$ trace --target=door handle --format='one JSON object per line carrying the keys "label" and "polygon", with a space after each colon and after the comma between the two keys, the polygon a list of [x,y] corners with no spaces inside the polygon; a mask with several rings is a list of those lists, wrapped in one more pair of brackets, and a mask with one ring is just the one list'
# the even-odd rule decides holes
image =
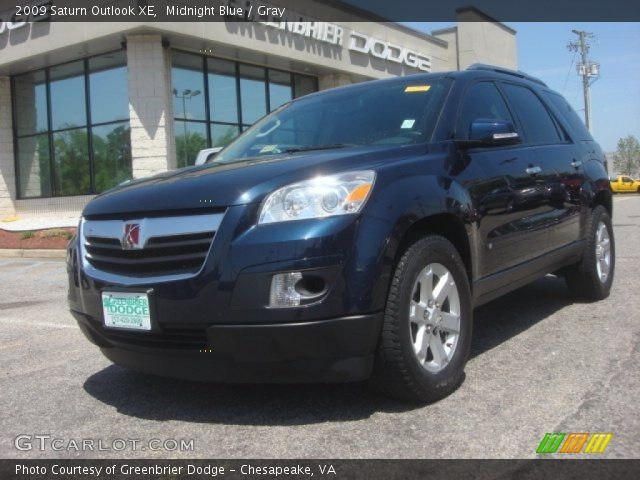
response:
{"label": "door handle", "polygon": [[572,167],[577,168],[581,166],[582,164],[582,162],[578,160],[573,160],[571,163],[571,165]]}
{"label": "door handle", "polygon": [[530,175],[534,175],[538,174],[542,172],[541,168],[538,166],[531,166],[527,168],[526,169],[526,173]]}

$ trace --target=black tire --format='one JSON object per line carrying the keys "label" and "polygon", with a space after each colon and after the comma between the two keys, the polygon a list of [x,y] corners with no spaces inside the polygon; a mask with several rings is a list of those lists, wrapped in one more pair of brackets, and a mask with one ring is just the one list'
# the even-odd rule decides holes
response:
{"label": "black tire", "polygon": [[[570,292],[575,298],[588,301],[595,301],[603,299],[609,296],[615,272],[615,244],[611,219],[606,209],[599,205],[592,210],[588,227],[585,247],[581,261],[565,269],[564,274],[566,284]],[[596,248],[596,237],[599,223],[604,223],[608,232],[610,243],[610,269],[606,279],[602,281],[598,272]]]}
{"label": "black tire", "polygon": [[[472,331],[472,314],[470,289],[466,271],[459,254],[455,248],[448,240],[441,236],[429,235],[415,242],[404,252],[395,269],[387,299],[382,330],[371,380],[375,389],[394,398],[413,403],[422,404],[437,401],[454,391],[464,379],[464,369],[470,350]],[[460,302],[460,325],[458,343],[448,364],[437,372],[427,371],[420,363],[414,351],[409,316],[409,306],[412,298],[414,285],[421,271],[427,266],[434,263],[442,264],[451,274],[456,285]]]}

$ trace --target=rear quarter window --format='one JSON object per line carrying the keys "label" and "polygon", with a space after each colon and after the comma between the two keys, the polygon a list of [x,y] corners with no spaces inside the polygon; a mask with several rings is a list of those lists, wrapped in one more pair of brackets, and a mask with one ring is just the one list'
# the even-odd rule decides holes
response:
{"label": "rear quarter window", "polygon": [[572,130],[579,140],[585,140],[589,141],[593,139],[582,120],[564,97],[554,92],[544,91],[544,94],[550,102],[558,111],[563,120],[567,123],[570,129]]}

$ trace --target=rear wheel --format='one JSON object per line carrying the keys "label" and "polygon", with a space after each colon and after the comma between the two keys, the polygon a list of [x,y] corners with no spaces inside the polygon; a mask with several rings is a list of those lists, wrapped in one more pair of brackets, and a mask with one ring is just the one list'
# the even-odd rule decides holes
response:
{"label": "rear wheel", "polygon": [[585,248],[581,261],[565,270],[565,281],[570,291],[575,297],[586,300],[599,300],[605,298],[609,295],[613,280],[615,268],[615,246],[611,219],[606,209],[602,206],[598,206],[592,210]]}
{"label": "rear wheel", "polygon": [[388,296],[383,326],[372,379],[377,388],[390,396],[415,403],[433,402],[446,396],[458,387],[464,376],[464,368],[470,349],[472,322],[471,298],[466,271],[458,253],[449,241],[439,236],[428,236],[412,244],[402,256],[395,270]]}

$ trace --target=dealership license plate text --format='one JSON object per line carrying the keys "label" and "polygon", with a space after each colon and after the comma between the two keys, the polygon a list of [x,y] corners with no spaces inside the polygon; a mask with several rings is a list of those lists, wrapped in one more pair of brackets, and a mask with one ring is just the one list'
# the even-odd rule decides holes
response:
{"label": "dealership license plate text", "polygon": [[104,316],[105,327],[132,329],[139,330],[151,330],[150,311],[149,306],[148,295],[141,293],[102,292],[102,301]]}

